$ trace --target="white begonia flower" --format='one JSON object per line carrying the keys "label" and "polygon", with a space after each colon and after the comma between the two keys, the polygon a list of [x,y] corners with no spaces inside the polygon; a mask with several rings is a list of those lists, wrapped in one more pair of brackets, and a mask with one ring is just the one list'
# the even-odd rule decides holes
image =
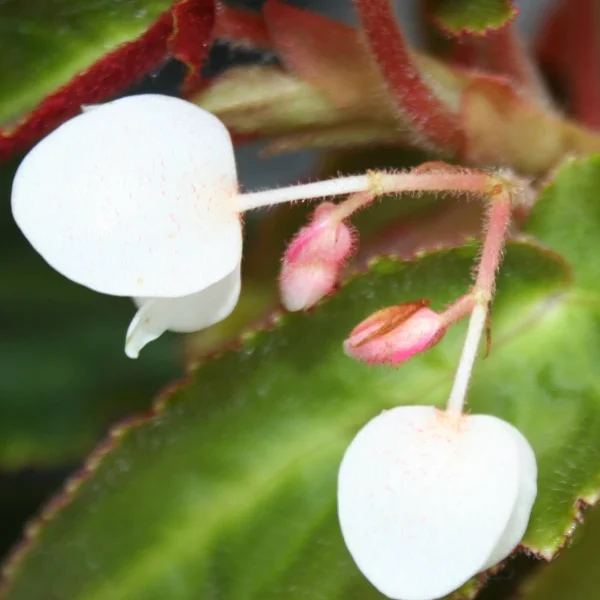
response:
{"label": "white begonia flower", "polygon": [[520,541],[525,531],[536,494],[537,467],[534,454],[528,442],[518,430],[498,418],[484,415],[451,415],[433,407],[409,406],[386,411],[369,422],[357,435],[348,448],[340,468],[338,486],[338,512],[344,540],[359,569],[376,588],[388,597],[399,600],[433,600],[451,593],[472,577],[506,557]]}
{"label": "white begonia flower", "polygon": [[82,114],[66,122],[36,145],[21,163],[13,182],[12,203],[14,219],[32,245],[52,267],[73,281],[105,294],[134,297],[139,309],[127,332],[126,355],[136,358],[142,347],[166,331],[191,332],[225,319],[235,307],[240,293],[240,266],[242,254],[242,224],[240,216],[245,211],[269,205],[367,191],[372,185],[368,175],[342,177],[331,180],[243,194],[239,192],[232,141],[226,128],[214,115],[187,101],[172,97],[151,94],[126,97],[106,104],[82,106]]}
{"label": "white begonia flower", "polygon": [[242,252],[242,226],[237,205],[238,187],[232,143],[227,129],[215,116],[179,98],[156,95],[131,96],[92,108],[62,125],[31,150],[18,169],[13,185],[12,208],[15,220],[33,246],[53,268],[74,281],[104,294],[137,297],[140,308],[128,331],[126,353],[134,358],[145,344],[167,331],[193,331],[225,318],[235,307],[240,289],[240,267]]}

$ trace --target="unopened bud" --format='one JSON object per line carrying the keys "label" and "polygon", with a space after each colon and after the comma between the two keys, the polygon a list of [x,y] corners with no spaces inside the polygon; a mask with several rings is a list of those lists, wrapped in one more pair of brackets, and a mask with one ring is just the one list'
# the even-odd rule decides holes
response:
{"label": "unopened bud", "polygon": [[329,217],[336,207],[334,203],[326,202],[318,206],[313,214],[310,224],[302,228],[289,245],[284,255],[283,261],[291,266],[302,263],[315,262],[343,262],[352,250],[352,230],[345,224]]}
{"label": "unopened bud", "polygon": [[280,289],[282,302],[288,311],[296,311],[310,308],[334,289],[345,261],[352,251],[353,243],[353,234],[351,228],[344,223],[330,217],[336,207],[333,203],[326,202],[317,207],[309,224],[301,229],[285,251],[280,279]]}
{"label": "unopened bud", "polygon": [[336,284],[339,274],[338,268],[327,263],[319,263],[315,262],[289,269],[283,268],[280,280],[280,291],[282,303],[288,311],[298,311],[307,309],[314,305],[333,290]]}
{"label": "unopened bud", "polygon": [[414,355],[430,348],[437,344],[445,334],[447,325],[440,315],[428,308],[429,301],[423,300],[382,309],[370,316],[353,329],[344,345],[345,353],[356,359],[369,364],[388,364],[393,365],[406,361]]}

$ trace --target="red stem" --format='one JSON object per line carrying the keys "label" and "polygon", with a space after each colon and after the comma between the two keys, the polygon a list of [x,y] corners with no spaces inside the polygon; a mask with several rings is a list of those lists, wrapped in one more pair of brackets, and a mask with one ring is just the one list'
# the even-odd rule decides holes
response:
{"label": "red stem", "polygon": [[266,49],[271,47],[271,42],[265,22],[261,14],[248,10],[233,8],[219,1],[216,6],[216,14],[215,37],[221,39],[246,46],[264,48]]}
{"label": "red stem", "polygon": [[64,86],[45,98],[40,105],[12,130],[0,130],[0,161],[7,159],[10,155],[24,150],[63,122],[79,113],[83,104],[92,104],[104,101],[112,96],[136,79],[157,68],[165,58],[167,52],[168,38],[172,30],[172,15],[166,12],[149,30],[136,40],[126,44],[107,54],[85,71],[77,75]]}
{"label": "red stem", "polygon": [[562,2],[556,7],[550,11],[536,40],[534,48],[536,57],[538,61],[544,69],[551,71],[555,74],[562,72],[566,63],[565,59],[564,44],[567,38],[567,29],[566,25],[568,6],[566,2]]}
{"label": "red stem", "polygon": [[456,154],[462,146],[463,133],[457,116],[451,112],[422,79],[420,74],[414,64],[401,32],[397,25],[389,0],[354,0],[369,48],[373,54],[391,92],[396,105],[403,115],[408,118],[418,132],[425,140],[447,153]]}
{"label": "red stem", "polygon": [[188,72],[182,85],[182,91],[185,95],[199,86],[201,70],[207,58],[214,37],[213,33],[215,25],[216,9],[215,0],[181,0],[172,7],[173,29],[168,41],[170,53],[188,67]]}
{"label": "red stem", "polygon": [[496,31],[490,32],[484,37],[473,40],[477,51],[480,55],[483,62],[483,67],[495,73],[507,76],[513,82],[524,90],[532,93],[545,104],[549,104],[549,99],[537,70],[522,42],[517,35],[515,28],[512,23]]}
{"label": "red stem", "polygon": [[600,23],[595,0],[569,0],[567,5],[566,24],[568,31],[568,38],[563,41],[563,47],[567,55],[567,63],[564,68],[568,83],[570,103],[574,116],[583,123],[595,129],[600,129],[600,41],[598,36]]}
{"label": "red stem", "polygon": [[84,71],[73,77],[69,82],[47,97],[21,121],[9,129],[0,129],[0,161],[6,160],[9,156],[25,150],[65,121],[80,113],[82,104],[94,104],[109,100],[145,75],[159,67],[170,54],[186,63],[190,69],[185,83],[189,85],[197,80],[197,74],[209,50],[214,22],[214,0],[179,0],[166,12],[139,38],[123,45],[105,55]]}

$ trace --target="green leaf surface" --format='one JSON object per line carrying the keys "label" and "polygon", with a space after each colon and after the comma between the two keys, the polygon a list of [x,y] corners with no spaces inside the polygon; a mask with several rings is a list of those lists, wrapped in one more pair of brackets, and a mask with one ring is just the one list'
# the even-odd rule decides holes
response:
{"label": "green leaf surface", "polygon": [[26,466],[45,466],[79,460],[93,448],[114,419],[148,408],[150,397],[181,371],[177,364],[175,336],[149,349],[145,362],[129,360],[125,357],[123,347],[126,328],[134,313],[133,303],[129,299],[104,296],[72,283],[51,269],[29,245],[17,229],[10,215],[10,189],[14,166],[6,165],[0,172],[0,347],[0,468],[18,468]]}
{"label": "green leaf surface", "polygon": [[[572,265],[574,283],[568,295],[568,305],[572,308],[565,314],[570,330],[564,346],[556,346],[558,363],[545,382],[540,379],[540,391],[544,393],[557,392],[571,401],[556,418],[557,428],[556,437],[548,437],[545,443],[548,449],[548,463],[553,465],[549,480],[558,489],[576,491],[567,475],[579,461],[589,477],[588,484],[577,488],[579,498],[591,504],[596,503],[600,494],[600,475],[592,475],[598,464],[598,417],[600,373],[598,369],[600,342],[598,338],[600,330],[600,265],[598,258],[600,251],[600,205],[597,200],[600,183],[600,154],[584,158],[566,160],[556,172],[552,180],[539,194],[525,231],[565,258]],[[556,504],[544,508],[547,521],[530,528],[531,548],[549,558],[560,541],[552,532],[552,524],[560,519],[561,507]],[[581,362],[572,362],[570,348],[576,346]],[[548,405],[549,411],[542,417],[551,419],[556,406]],[[578,507],[574,504],[570,510],[574,518],[580,513]],[[586,408],[576,401],[587,397]],[[585,411],[588,417],[576,416],[577,411]],[[539,513],[543,508],[539,502],[536,506]],[[562,447],[558,440],[568,442]],[[550,335],[555,339],[557,330]]]}
{"label": "green leaf surface", "polygon": [[541,565],[520,587],[513,600],[597,600],[599,596],[600,582],[600,571],[597,565],[597,555],[600,544],[600,506],[587,511],[585,515],[585,526],[577,530],[570,546],[549,565]]}
{"label": "green leaf surface", "polygon": [[484,34],[488,31],[501,28],[513,19],[518,11],[510,0],[427,0],[428,9],[435,23],[446,32],[453,35],[459,35],[463,33]]}
{"label": "green leaf surface", "polygon": [[0,112],[0,124],[9,122],[35,106],[47,95],[66,83],[75,75],[88,67],[105,54],[141,35],[156,18],[172,4],[171,0],[5,0],[0,3]]}
{"label": "green leaf surface", "polygon": [[[242,348],[200,366],[188,382],[160,403],[152,420],[114,430],[110,443],[89,460],[84,477],[69,484],[69,493],[54,505],[68,504],[56,514],[50,508],[40,525],[31,529],[30,549],[6,570],[13,582],[6,599],[46,599],[48,590],[68,600],[153,600],[215,598],[379,598],[379,594],[361,577],[343,546],[337,523],[335,503],[337,469],[344,450],[358,429],[381,410],[400,404],[433,403],[441,406],[447,397],[464,332],[462,325],[451,331],[440,346],[397,369],[365,367],[344,356],[340,343],[355,323],[382,306],[422,297],[434,298],[436,307],[444,305],[467,288],[476,249],[472,247],[436,252],[410,264],[384,258],[311,313],[281,316],[274,330],[248,335]],[[584,429],[600,434],[600,412],[588,387],[576,377],[590,365],[582,344],[571,342],[575,309],[564,297],[570,284],[570,270],[555,254],[524,244],[513,244],[507,254],[494,311],[494,348],[491,356],[478,364],[471,397],[472,411],[494,413],[518,425],[535,446],[540,464],[540,494],[528,537],[530,544],[545,543],[550,534],[558,544],[571,520],[571,507],[580,490],[596,487],[600,465],[581,453],[561,465],[568,484],[557,485],[555,474],[557,451],[572,447],[575,434]],[[553,375],[564,359],[556,347],[564,349],[576,372],[564,381]],[[593,316],[585,314],[577,319],[598,353],[598,332],[583,327]],[[557,383],[571,386],[567,396]]]}
{"label": "green leaf surface", "polygon": [[600,190],[600,153],[586,158],[566,160],[556,172],[551,182],[543,189],[529,218],[526,231],[535,236],[545,244],[558,252],[573,265],[578,288],[589,292],[591,301],[598,302],[600,289],[600,203],[598,199],[598,190]]}

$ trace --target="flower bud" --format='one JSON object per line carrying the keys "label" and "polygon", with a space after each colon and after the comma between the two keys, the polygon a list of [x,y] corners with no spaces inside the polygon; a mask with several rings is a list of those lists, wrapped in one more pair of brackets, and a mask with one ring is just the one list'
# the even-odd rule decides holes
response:
{"label": "flower bud", "polygon": [[437,344],[445,334],[447,325],[439,314],[428,308],[428,301],[422,300],[382,309],[373,314],[354,328],[344,343],[345,353],[356,359],[369,364],[388,364],[393,365],[404,362],[417,353],[425,351]]}
{"label": "flower bud", "polygon": [[288,247],[284,255],[280,280],[280,289],[282,301],[287,310],[294,311],[303,310],[311,307],[333,290],[339,277],[345,261],[352,251],[353,245],[353,234],[351,228],[344,223],[336,220],[331,216],[336,207],[334,204],[327,202],[320,204],[314,212],[310,223],[301,229]]}
{"label": "flower bud", "polygon": [[315,262],[289,269],[284,266],[280,278],[280,292],[282,303],[288,311],[296,311],[305,310],[313,306],[334,289],[339,276],[339,269],[333,264]]}

